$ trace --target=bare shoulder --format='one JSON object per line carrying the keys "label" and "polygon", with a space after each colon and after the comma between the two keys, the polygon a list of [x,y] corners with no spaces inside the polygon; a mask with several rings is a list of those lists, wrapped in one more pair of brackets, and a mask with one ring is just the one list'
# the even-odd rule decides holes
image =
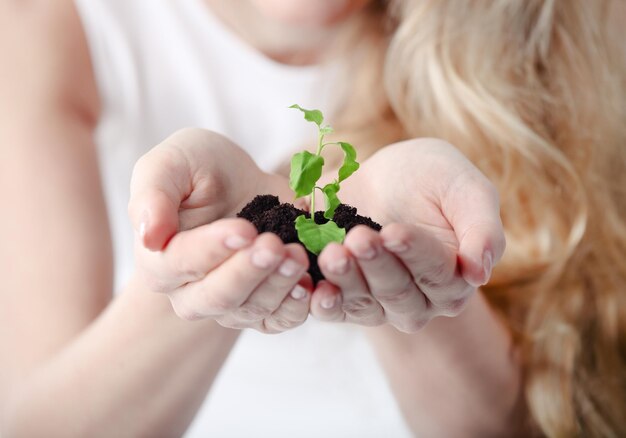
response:
{"label": "bare shoulder", "polygon": [[87,42],[80,18],[72,0],[0,0],[0,63],[3,67],[3,74],[0,78],[0,101],[9,102],[12,107],[27,110],[44,105],[59,105],[76,110],[95,120],[98,114],[99,102]]}

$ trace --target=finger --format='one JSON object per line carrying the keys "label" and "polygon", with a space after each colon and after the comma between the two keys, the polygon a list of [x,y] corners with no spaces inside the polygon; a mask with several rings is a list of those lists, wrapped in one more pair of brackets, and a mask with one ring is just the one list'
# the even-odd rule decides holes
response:
{"label": "finger", "polygon": [[461,276],[456,274],[456,255],[454,249],[444,244],[430,233],[423,229],[414,225],[394,223],[384,227],[380,234],[383,246],[400,260],[412,277],[419,290],[423,292],[430,303],[437,308],[439,314],[457,314],[473,291],[474,287],[468,284]]}
{"label": "finger", "polygon": [[[288,326],[290,327],[299,325],[306,320],[309,312],[310,300],[313,289],[313,282],[311,276],[307,273],[305,273],[294,290],[300,290],[297,288],[302,287],[305,295],[294,296],[293,292],[282,301],[296,299],[298,308],[295,313],[295,316],[291,316],[292,312],[290,311],[289,315],[280,316],[281,320],[274,324],[267,325],[265,319],[254,321],[249,321],[238,318],[232,313],[216,318],[217,322],[224,327],[238,329],[253,329],[263,333],[273,334],[282,332],[286,330]],[[288,320],[293,323],[284,323]]]}
{"label": "finger", "polygon": [[320,280],[317,285],[311,299],[310,310],[311,314],[316,318],[322,321],[333,322],[342,322],[346,321],[346,315],[342,308],[342,301],[341,290],[336,286],[326,280]]}
{"label": "finger", "polygon": [[344,245],[357,259],[362,274],[372,295],[385,311],[386,319],[402,331],[412,333],[423,327],[428,320],[429,309],[426,297],[418,288],[412,275],[398,258],[383,248],[382,239],[378,232],[364,226],[357,226],[347,235]]}
{"label": "finger", "polygon": [[303,286],[298,285],[294,291],[301,291],[305,295],[296,295],[292,293],[288,294],[280,305],[269,317],[264,320],[265,333],[279,333],[302,325],[306,320],[309,314],[312,294],[310,290]]}
{"label": "finger", "polygon": [[248,321],[258,321],[268,317],[278,309],[284,301],[287,295],[291,294],[296,300],[306,298],[307,293],[306,289],[297,284],[308,268],[308,258],[304,249],[300,244],[290,244],[285,246],[285,257],[281,264],[252,292],[248,298],[234,314],[235,318],[237,318]]}
{"label": "finger", "polygon": [[189,196],[192,190],[191,173],[188,167],[188,162],[178,148],[167,147],[175,138],[175,134],[140,158],[134,167],[131,182],[131,194],[128,209],[133,226],[145,247],[155,251],[163,249],[169,240],[178,231],[178,213],[181,202]]}
{"label": "finger", "polygon": [[252,291],[256,289],[279,265],[284,260],[285,248],[282,242],[274,233],[264,233],[257,237],[253,245],[235,253],[223,263],[199,281],[188,284],[169,295],[176,312],[189,317],[184,319],[197,319],[203,317],[218,316],[233,312],[247,300]]}
{"label": "finger", "polygon": [[444,195],[442,203],[442,212],[454,229],[459,245],[459,254],[461,274],[466,281],[476,287],[487,283],[494,265],[502,256],[505,248],[505,240],[503,228],[500,216],[499,197],[496,189],[479,171],[475,170],[463,173],[450,186]]}
{"label": "finger", "polygon": [[[347,248],[338,244],[329,244],[320,255],[318,262],[326,279],[341,290],[341,309],[346,314],[345,321],[371,326],[378,325],[384,322],[384,312],[382,307],[371,294],[355,259]],[[333,320],[337,318],[335,306],[331,306],[333,297],[332,290],[328,289],[328,295],[321,293],[317,300],[317,290],[314,297],[315,306],[314,315],[324,320]]]}
{"label": "finger", "polygon": [[238,251],[251,245],[258,234],[255,228],[250,222],[243,219],[224,219],[190,230],[181,232],[175,235],[164,250],[160,252],[154,252],[138,249],[140,253],[138,269],[142,272],[146,283],[153,291],[167,293],[187,283],[198,281]]}

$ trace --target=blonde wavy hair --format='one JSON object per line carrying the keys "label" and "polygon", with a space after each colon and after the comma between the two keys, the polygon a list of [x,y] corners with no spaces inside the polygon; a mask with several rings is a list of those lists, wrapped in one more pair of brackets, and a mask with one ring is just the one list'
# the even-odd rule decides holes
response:
{"label": "blonde wavy hair", "polygon": [[609,437],[626,436],[626,190],[626,79],[625,56],[611,31],[608,1],[570,0],[403,0],[373,3],[346,37],[345,47],[350,47],[350,75],[353,88],[346,90],[337,127],[370,153],[382,145],[405,138],[431,136],[445,139],[461,149],[499,188],[507,240],[507,252],[483,291],[493,306],[505,316],[521,353],[524,369],[526,402],[534,430],[551,437],[588,436]]}

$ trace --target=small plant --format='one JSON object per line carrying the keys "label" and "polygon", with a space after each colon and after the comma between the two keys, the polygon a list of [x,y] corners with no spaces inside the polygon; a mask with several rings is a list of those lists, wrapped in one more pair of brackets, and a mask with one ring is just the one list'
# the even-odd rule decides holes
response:
{"label": "small plant", "polygon": [[[305,120],[315,123],[318,128],[318,146],[316,154],[305,151],[295,154],[291,159],[290,187],[295,193],[295,198],[310,195],[310,218],[303,215],[298,216],[295,221],[295,225],[299,239],[311,253],[318,255],[329,242],[343,243],[347,230],[339,227],[333,220],[335,209],[339,206],[340,201],[337,195],[340,189],[340,183],[349,177],[359,168],[359,164],[356,160],[356,151],[351,144],[344,142],[334,142],[324,143],[325,135],[332,133],[333,129],[329,125],[323,126],[323,114],[318,110],[308,110],[294,104],[288,108],[297,109],[304,113]],[[330,145],[340,146],[345,155],[343,163],[338,172],[338,178],[322,187],[316,185],[322,174],[324,160],[321,155],[323,148]],[[326,208],[323,215],[329,221],[321,225],[315,222],[315,192],[317,188],[324,196]]]}

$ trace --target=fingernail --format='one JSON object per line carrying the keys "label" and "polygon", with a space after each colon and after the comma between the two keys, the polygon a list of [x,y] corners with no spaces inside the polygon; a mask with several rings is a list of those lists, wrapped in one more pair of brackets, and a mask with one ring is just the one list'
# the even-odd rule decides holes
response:
{"label": "fingernail", "polygon": [[371,260],[376,257],[377,253],[377,250],[372,246],[366,246],[368,247],[364,247],[357,249],[357,256],[362,259],[369,260]]}
{"label": "fingernail", "polygon": [[385,248],[393,252],[403,252],[407,250],[409,248],[407,244],[401,241],[387,241],[389,242],[384,242],[384,244]]}
{"label": "fingernail", "polygon": [[325,309],[329,309],[333,308],[336,302],[336,296],[329,296],[324,298],[323,298],[321,302],[321,307]]}
{"label": "fingernail", "polygon": [[492,272],[493,264],[493,257],[490,251],[486,250],[483,254],[483,259],[484,279],[484,283],[482,284],[486,284],[489,280]]}
{"label": "fingernail", "polygon": [[344,274],[347,272],[348,268],[348,262],[347,258],[341,258],[329,263],[328,262],[327,268],[332,272],[336,274]]}
{"label": "fingernail", "polygon": [[293,298],[298,300],[304,298],[307,294],[307,290],[301,286],[300,285],[296,285],[293,289],[290,294]]}
{"label": "fingernail", "polygon": [[265,269],[269,268],[278,261],[278,256],[266,249],[260,249],[253,252],[251,260],[253,265],[261,269]]}
{"label": "fingernail", "polygon": [[224,242],[225,246],[230,249],[235,249],[233,250],[241,249],[249,245],[251,242],[250,240],[238,235],[234,235],[227,237]]}
{"label": "fingernail", "polygon": [[293,276],[300,271],[303,267],[292,259],[286,259],[280,266],[278,270],[279,274],[286,277],[290,277]]}

